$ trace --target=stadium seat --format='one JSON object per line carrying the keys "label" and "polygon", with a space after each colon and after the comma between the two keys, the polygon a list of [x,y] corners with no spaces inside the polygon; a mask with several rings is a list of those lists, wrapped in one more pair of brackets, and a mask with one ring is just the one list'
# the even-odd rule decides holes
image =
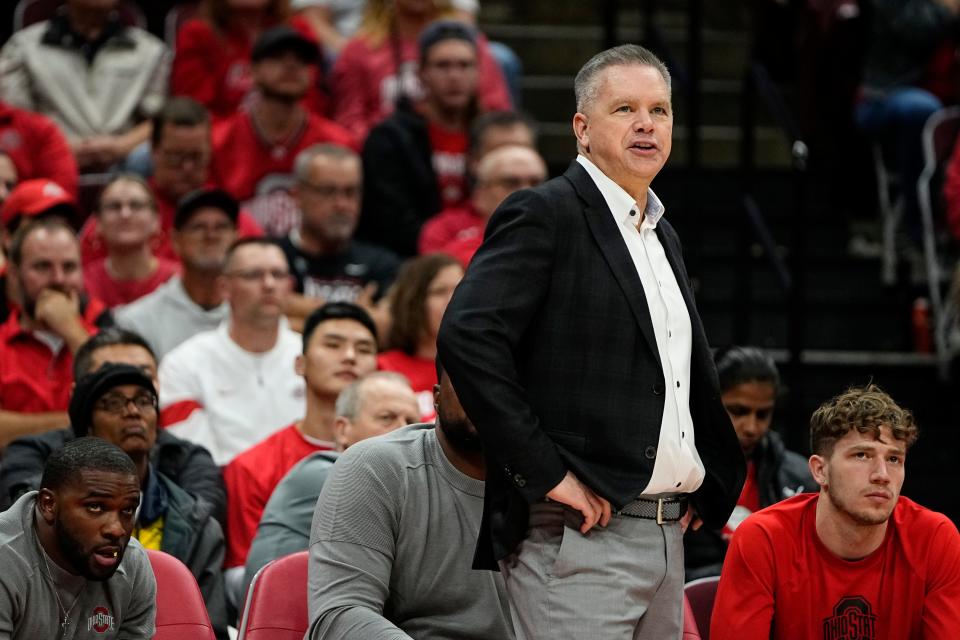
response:
{"label": "stadium seat", "polygon": [[146,550],[156,578],[157,589],[156,633],[153,640],[215,640],[215,635],[200,591],[196,581],[189,569],[177,559],[166,553],[154,550]]}
{"label": "stadium seat", "polygon": [[302,640],[308,626],[307,583],[308,550],[286,556],[270,562],[257,572],[249,587],[240,625],[239,640]]}
{"label": "stadium seat", "polygon": [[949,273],[942,269],[938,255],[936,235],[936,219],[942,215],[942,207],[937,206],[943,183],[943,174],[960,132],[960,107],[952,106],[933,114],[927,121],[923,130],[922,141],[925,166],[918,180],[917,191],[922,223],[925,268],[934,332],[934,345],[942,378],[947,378],[950,357],[949,348],[949,335],[956,309],[945,303],[941,291],[941,283],[949,278]]}
{"label": "stadium seat", "polygon": [[683,631],[682,640],[699,640],[706,636],[702,636],[699,630],[699,627],[688,598],[684,594],[684,600],[683,604],[684,610]]}
{"label": "stadium seat", "polygon": [[696,626],[699,631],[699,637],[705,640],[709,640],[710,621],[717,588],[720,578],[719,576],[711,576],[690,581],[684,585],[685,600],[695,620]]}

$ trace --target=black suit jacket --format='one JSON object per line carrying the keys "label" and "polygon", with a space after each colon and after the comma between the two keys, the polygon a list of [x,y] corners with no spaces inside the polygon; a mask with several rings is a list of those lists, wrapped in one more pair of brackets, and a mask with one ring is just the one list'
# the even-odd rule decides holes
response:
{"label": "black suit jacket", "polygon": [[[664,400],[664,376],[643,288],[623,238],[599,190],[582,166],[574,162],[564,175],[534,189],[516,192],[500,206],[487,227],[486,236],[446,311],[438,339],[439,355],[466,411],[478,429],[486,451],[488,468],[484,517],[475,564],[489,569],[515,549],[527,532],[529,505],[542,500],[569,470],[618,509],[635,498],[648,483],[656,457]],[[661,218],[656,230],[684,297],[692,325],[690,405],[697,447],[707,474],[692,500],[707,525],[722,526],[734,507],[744,481],[745,464],[734,430],[721,404],[715,367],[695,304],[676,233],[667,221]]]}

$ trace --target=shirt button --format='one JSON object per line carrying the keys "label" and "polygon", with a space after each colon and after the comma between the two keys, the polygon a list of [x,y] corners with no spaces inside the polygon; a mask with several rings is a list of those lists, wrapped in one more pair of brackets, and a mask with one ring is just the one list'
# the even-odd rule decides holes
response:
{"label": "shirt button", "polygon": [[668,331],[668,338],[672,337],[672,331]]}
{"label": "shirt button", "polygon": [[680,387],[680,383],[678,380],[676,383],[676,387],[678,388]]}
{"label": "shirt button", "polygon": [[676,485],[676,488],[678,488],[682,485],[681,484],[679,481]]}
{"label": "shirt button", "polygon": [[682,432],[681,435],[682,438],[686,437],[685,436],[685,432]]}
{"label": "shirt button", "polygon": [[644,452],[645,457],[649,459],[654,459],[656,456],[656,447],[652,446],[647,446]]}
{"label": "shirt button", "polygon": [[653,385],[652,390],[655,396],[656,395],[663,395],[663,394],[665,390],[664,386],[658,383]]}

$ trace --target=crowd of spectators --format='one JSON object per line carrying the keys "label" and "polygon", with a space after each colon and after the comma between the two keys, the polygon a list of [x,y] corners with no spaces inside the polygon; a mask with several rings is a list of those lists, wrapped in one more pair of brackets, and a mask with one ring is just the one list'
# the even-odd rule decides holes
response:
{"label": "crowd of spectators", "polygon": [[[166,551],[185,563],[198,582],[218,638],[227,638],[255,573],[274,558],[310,548],[313,634],[347,638],[358,629],[456,635],[468,628],[475,638],[511,637],[503,581],[496,574],[470,572],[469,548],[482,517],[484,460],[479,440],[436,356],[442,316],[498,205],[511,193],[546,181],[547,166],[537,150],[537,124],[517,109],[518,60],[508,48],[488,41],[476,26],[477,2],[469,0],[243,0],[202,0],[169,44],[130,22],[120,0],[66,0],[55,13],[14,33],[0,51],[0,507],[7,508],[41,485],[45,463],[68,442],[87,436],[109,441],[133,459],[141,499],[132,534],[144,548]],[[749,463],[747,484],[728,526],[688,536],[687,577],[719,574],[732,532],[749,513],[817,486],[800,456],[787,450],[769,425],[781,384],[771,358],[757,349],[736,348],[717,354],[723,398]],[[910,60],[900,78],[889,61],[878,63],[888,74],[872,74],[857,114],[864,128],[882,137],[895,130],[905,176],[918,173],[917,124],[942,105],[918,89],[904,90]],[[937,0],[913,17],[938,34],[959,9],[954,0]],[[959,203],[960,149],[947,170],[948,218],[960,238]],[[361,442],[400,429],[392,438]]]}
{"label": "crowd of spectators", "polygon": [[[218,637],[226,637],[254,572],[272,559],[308,547],[313,509],[328,468],[352,444],[406,425],[435,419],[436,337],[441,317],[495,206],[511,192],[546,179],[546,165],[535,149],[536,124],[514,109],[518,59],[502,44],[495,47],[476,29],[476,2],[372,1],[328,8],[308,0],[204,0],[179,19],[174,39],[166,42],[139,26],[136,7],[121,0],[68,0],[25,26],[0,47],[0,447],[0,504],[5,508],[39,488],[48,457],[76,438],[95,436],[116,445],[133,460],[142,498],[132,534],[144,548],[167,551],[188,565],[198,582]],[[492,591],[475,608],[479,620],[498,595]],[[475,487],[469,496],[472,521],[480,517]]]}

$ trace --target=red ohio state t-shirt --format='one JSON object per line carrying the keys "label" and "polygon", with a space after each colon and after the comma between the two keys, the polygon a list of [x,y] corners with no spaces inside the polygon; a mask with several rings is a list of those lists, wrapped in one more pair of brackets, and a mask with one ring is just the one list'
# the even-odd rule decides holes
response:
{"label": "red ohio state t-shirt", "polygon": [[819,539],[815,525],[818,494],[797,495],[752,515],[737,528],[726,557],[712,615],[710,633],[711,640],[936,640],[960,637],[960,536],[954,524],[944,515],[925,508],[902,496],[888,522],[885,540],[877,550],[862,559],[850,561],[834,556]]}
{"label": "red ohio state t-shirt", "polygon": [[466,198],[466,159],[468,144],[468,139],[466,133],[462,131],[450,131],[430,122],[428,130],[432,153],[432,162],[436,177],[441,200],[441,208],[447,208],[462,204]]}

